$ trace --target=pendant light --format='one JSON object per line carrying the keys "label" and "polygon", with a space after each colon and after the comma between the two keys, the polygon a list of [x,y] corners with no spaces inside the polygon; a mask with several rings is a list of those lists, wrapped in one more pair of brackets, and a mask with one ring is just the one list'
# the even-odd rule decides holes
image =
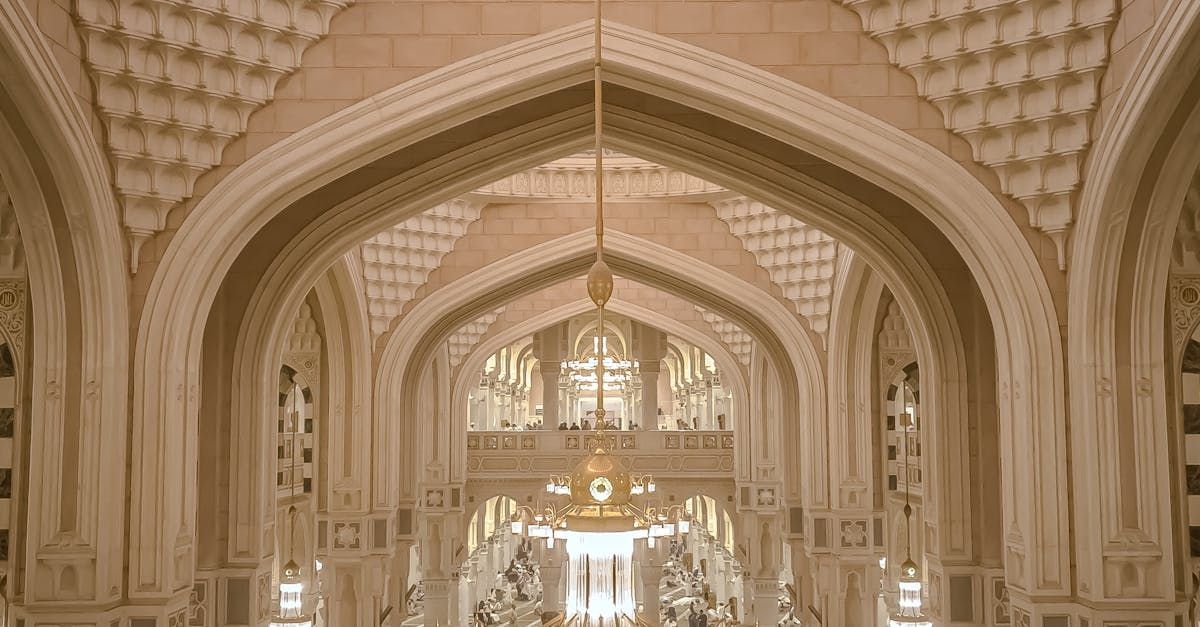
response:
{"label": "pendant light", "polygon": [[908,424],[904,425],[905,506],[903,510],[905,517],[905,540],[906,558],[900,567],[898,582],[898,609],[889,616],[888,627],[932,627],[932,622],[924,616],[922,609],[922,582],[919,568],[911,556],[911,521],[912,509],[910,501],[909,434],[909,426],[913,423],[909,414]]}

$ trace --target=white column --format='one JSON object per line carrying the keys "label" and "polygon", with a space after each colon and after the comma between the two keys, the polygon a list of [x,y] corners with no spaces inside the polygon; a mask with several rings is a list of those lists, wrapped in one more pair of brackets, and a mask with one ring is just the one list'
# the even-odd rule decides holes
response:
{"label": "white column", "polygon": [[542,378],[543,412],[542,421],[545,429],[555,429],[561,420],[559,410],[559,391],[558,382],[561,369],[561,361],[541,361],[538,366]]}
{"label": "white column", "polygon": [[640,361],[640,375],[642,384],[641,425],[643,429],[655,430],[659,428],[657,411],[658,407],[658,382],[661,366],[661,361]]}

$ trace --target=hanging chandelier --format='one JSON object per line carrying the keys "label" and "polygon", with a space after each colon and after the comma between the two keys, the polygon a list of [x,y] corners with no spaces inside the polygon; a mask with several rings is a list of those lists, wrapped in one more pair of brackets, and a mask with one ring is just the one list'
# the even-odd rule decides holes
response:
{"label": "hanging chandelier", "polygon": [[[303,583],[300,566],[296,563],[293,556],[294,528],[297,511],[293,504],[288,510],[288,526],[291,536],[288,545],[288,560],[281,570],[278,589],[279,595],[279,603],[278,612],[270,618],[270,627],[312,627],[312,619],[303,613]],[[293,499],[295,494],[295,488],[293,484],[292,491]]]}
{"label": "hanging chandelier", "polygon": [[905,504],[903,511],[905,518],[905,530],[906,558],[900,567],[898,582],[898,609],[889,616],[888,627],[932,627],[932,623],[922,612],[922,582],[919,568],[911,558],[911,516],[913,511],[910,502],[910,485],[908,425],[904,425]]}
{"label": "hanging chandelier", "polygon": [[[596,428],[591,453],[568,474],[551,476],[546,485],[547,494],[571,497],[563,507],[548,506],[539,511],[526,506],[519,507],[510,521],[512,534],[543,539],[550,549],[559,541],[565,542],[569,572],[565,607],[568,620],[577,619],[581,625],[614,624],[621,620],[635,620],[632,557],[635,541],[644,541],[652,549],[657,539],[686,533],[691,529],[688,515],[682,506],[675,505],[665,509],[641,508],[631,498],[656,492],[652,476],[633,476],[619,459],[608,452],[612,438],[606,434],[605,392],[617,389],[631,378],[629,371],[637,364],[608,356],[603,340],[598,340],[594,357],[569,363],[573,377],[582,386],[594,386],[596,394]],[[596,259],[586,278],[588,296],[597,308],[597,338],[605,338],[605,307],[613,292],[613,275],[604,260],[604,189],[602,135],[601,38],[601,0],[595,0],[595,43],[594,86],[596,211],[595,232]]]}

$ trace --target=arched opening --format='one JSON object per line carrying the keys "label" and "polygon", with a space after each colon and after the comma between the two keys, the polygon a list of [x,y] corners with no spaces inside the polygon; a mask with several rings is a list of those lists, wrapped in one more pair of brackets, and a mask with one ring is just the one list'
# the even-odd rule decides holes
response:
{"label": "arched opening", "polygon": [[[967,467],[964,426],[949,417],[965,413],[968,383],[943,375],[963,369],[965,354],[981,343],[1002,346],[995,365],[1002,381],[1023,393],[1002,397],[999,412],[1020,438],[1054,441],[1031,465],[1004,465],[1008,527],[1025,529],[1028,542],[1066,547],[1065,500],[1044,494],[1041,508],[1028,508],[1016,494],[1040,483],[1028,477],[1059,475],[1065,460],[1061,444],[1063,394],[1054,374],[1061,371],[1051,307],[1040,275],[1021,245],[996,250],[1002,239],[1021,239],[991,195],[974,182],[955,179],[936,189],[918,185],[912,173],[895,172],[895,162],[921,163],[910,143],[882,143],[882,152],[908,156],[887,164],[874,157],[851,168],[853,115],[831,103],[766,80],[753,89],[771,91],[745,113],[724,108],[719,94],[734,83],[748,85],[762,76],[735,64],[724,67],[721,90],[702,78],[685,88],[645,84],[638,75],[647,71],[693,73],[700,69],[679,52],[646,65],[648,35],[613,26],[614,49],[608,112],[613,145],[623,151],[687,170],[812,222],[863,255],[891,287],[903,311],[918,321],[915,343],[923,371],[937,385],[922,396],[937,464],[925,479],[938,490],[930,511],[938,532],[931,548],[945,558],[972,559],[972,520],[969,510],[972,473],[953,470]],[[149,300],[151,312],[169,301],[209,322],[190,325],[168,345],[161,330],[147,326],[139,347],[146,381],[164,376],[199,381],[198,349],[206,343],[218,359],[205,366],[204,380],[214,382],[234,374],[236,384],[225,389],[232,415],[251,414],[264,403],[257,376],[282,340],[272,327],[282,308],[295,306],[308,281],[347,247],[423,206],[485,183],[504,173],[575,150],[589,125],[579,111],[587,93],[571,87],[583,66],[568,56],[526,74],[553,82],[519,103],[503,99],[511,84],[498,91],[481,66],[468,82],[496,116],[457,119],[433,136],[404,135],[408,102],[397,99],[395,115],[370,130],[374,150],[356,155],[340,148],[313,160],[324,169],[286,195],[275,195],[271,186],[253,186],[254,203],[235,203],[246,229],[227,239],[206,234],[203,257],[215,279],[197,279],[198,296],[160,294],[192,270],[179,264],[177,245],[168,251]],[[796,407],[798,378],[776,331],[728,297],[710,293],[630,257],[617,255],[617,271],[693,297],[742,326],[763,345],[766,359],[782,382],[781,407]],[[387,342],[377,412],[397,406],[392,395],[426,376],[448,376],[441,366],[425,370],[449,332],[482,313],[470,304],[435,322],[422,346],[396,360]],[[417,475],[401,472],[393,456],[377,456],[375,507],[453,507],[454,488],[431,487],[418,494]],[[750,469],[752,480],[778,482],[782,488],[754,487],[757,505],[778,508],[788,500],[822,503],[816,489],[806,494],[798,463],[776,478],[764,466]],[[1054,591],[1065,586],[1065,553],[1024,552],[1019,587]],[[256,526],[263,519],[261,482],[232,486],[236,525]],[[795,420],[783,424],[805,448],[805,460],[819,470],[827,461]],[[229,434],[248,451],[263,447],[263,434],[234,420]],[[197,210],[175,240],[185,242],[197,228],[225,229]],[[830,123],[818,128],[774,106],[783,100]],[[253,454],[232,457],[232,472],[261,476]],[[203,202],[232,198],[247,181],[228,180]],[[452,464],[430,464],[420,483],[444,483]],[[184,371],[144,368],[169,354],[190,365]],[[514,296],[552,276],[530,275],[508,288]],[[1018,364],[1009,359],[1034,343],[1052,348]],[[397,427],[380,418],[379,442],[399,442]],[[586,29],[567,30],[562,41],[583,51]],[[255,534],[234,537],[233,554],[254,550]],[[582,271],[579,259],[560,257],[559,277]],[[778,541],[783,530],[776,519],[754,527]],[[426,409],[407,393],[401,415],[413,416]],[[951,300],[940,286],[966,283],[965,295]],[[809,386],[802,400],[819,404],[820,386]],[[974,333],[980,319],[990,320],[992,333]],[[183,504],[193,502],[187,483],[177,492]],[[342,139],[366,129],[349,122]],[[774,548],[759,563],[777,566]],[[514,57],[538,65],[514,46]],[[975,211],[967,221],[957,211],[968,207]],[[525,149],[515,161],[510,149],[519,145]],[[499,291],[487,294],[495,301],[507,298]],[[251,291],[245,277],[260,277]],[[434,443],[451,440],[432,433]],[[990,365],[978,375],[990,379]],[[155,498],[177,498],[161,491]]]}

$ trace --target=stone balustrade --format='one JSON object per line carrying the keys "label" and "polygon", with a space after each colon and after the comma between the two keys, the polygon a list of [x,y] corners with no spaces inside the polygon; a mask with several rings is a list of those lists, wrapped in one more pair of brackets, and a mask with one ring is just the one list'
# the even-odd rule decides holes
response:
{"label": "stone balustrade", "polygon": [[622,458],[634,474],[652,474],[656,477],[693,477],[710,473],[727,478],[734,467],[734,435],[730,430],[702,431],[607,431],[601,436],[592,431],[478,431],[467,433],[467,459],[468,479],[528,478],[531,473],[538,476],[564,473],[590,453],[597,437],[606,438],[610,452]]}

